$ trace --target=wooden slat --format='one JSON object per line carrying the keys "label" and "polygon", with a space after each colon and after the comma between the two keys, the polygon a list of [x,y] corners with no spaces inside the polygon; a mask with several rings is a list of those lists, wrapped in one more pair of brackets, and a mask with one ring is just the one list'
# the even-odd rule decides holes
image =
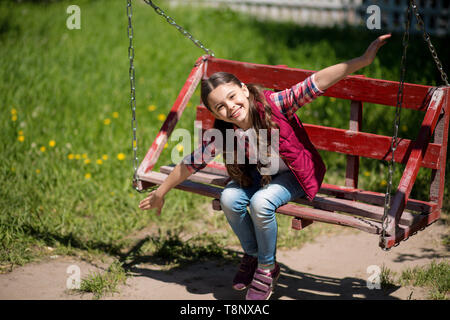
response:
{"label": "wooden slat", "polygon": [[[188,180],[195,182],[201,183],[212,184],[224,187],[226,184],[230,179],[229,177],[215,174],[206,172],[203,172],[203,170],[200,171],[195,173],[188,177]],[[170,166],[161,166],[160,168],[160,172],[166,174],[170,174],[173,170],[174,166]]]}
{"label": "wooden slat", "polygon": [[[392,154],[390,149],[391,143],[391,137],[362,132],[308,124],[304,123],[304,126],[311,141],[317,149],[356,156],[360,156],[379,160],[390,161]],[[430,143],[427,148],[421,164],[424,167],[434,169],[438,168],[441,149],[441,145],[434,143]],[[395,160],[399,163],[406,164],[412,151],[415,142],[408,139],[401,139],[395,154]],[[198,111],[197,116],[197,121],[203,121],[202,129],[207,129],[212,125],[210,117],[212,116],[208,110],[206,113],[202,111]],[[206,109],[205,107],[198,107],[199,110]]]}
{"label": "wooden slat", "polygon": [[142,176],[147,172],[151,170],[156,163],[165,145],[175,126],[182,114],[187,104],[201,79],[204,72],[204,61],[200,58],[199,58],[190,73],[187,79],[162,126],[150,148],[147,152],[143,160],[138,167],[137,174],[138,177]]}
{"label": "wooden slat", "polygon": [[[223,188],[220,188],[204,184],[192,182],[192,181],[187,180],[174,187],[181,190],[187,191],[205,196],[215,198],[219,198]],[[143,180],[150,183],[159,185],[164,182],[168,175],[166,174],[154,171],[150,171],[139,177]]]}
{"label": "wooden slat", "polygon": [[[359,156],[347,155],[347,162],[345,184],[348,187],[357,188],[358,183],[359,163]],[[350,119],[349,130],[353,131],[358,132],[362,130],[362,116],[363,106],[362,102],[358,101],[351,101],[350,112]]]}
{"label": "wooden slat", "polygon": [[442,145],[441,149],[441,153],[439,157],[440,163],[442,164],[440,168],[436,170],[432,170],[432,176],[430,190],[430,200],[436,202],[438,206],[438,208],[442,208],[442,204],[444,195],[445,181],[445,165],[447,157],[447,151],[449,130],[450,114],[450,87],[446,87],[448,88],[443,89],[446,93],[444,102],[443,103],[443,108],[444,112],[441,114],[435,129],[434,138],[434,142]]}
{"label": "wooden slat", "polygon": [[[353,214],[360,214],[361,216],[368,217],[379,220],[383,211],[384,199],[384,194],[358,189],[343,187],[327,184],[323,184],[318,193],[336,196],[343,199],[338,199],[327,197],[322,197],[318,196],[311,202],[305,199],[296,201],[303,204],[315,206],[326,210],[341,211]],[[224,170],[220,175],[217,169],[213,168],[214,173],[208,172],[203,172],[205,169],[194,174],[187,178],[192,181],[202,183],[212,184],[224,187],[229,180],[229,178]],[[419,212],[426,213],[433,212],[436,208],[436,204],[413,199],[409,199],[406,209]],[[406,211],[404,216],[402,216],[401,223],[408,225],[414,221],[416,216]],[[159,170],[163,173],[168,174],[173,170],[173,166],[161,166]],[[350,200],[357,200],[362,201],[377,205],[373,206],[359,202],[347,201]]]}
{"label": "wooden slat", "polygon": [[[322,150],[360,156],[380,160],[389,161],[392,157],[390,147],[391,141],[391,137],[362,132],[356,132],[347,130],[307,124],[303,124],[311,141],[317,149]],[[421,162],[421,166],[433,169],[437,168],[439,164],[440,145],[430,143],[426,151],[425,156]],[[414,147],[414,141],[402,138],[395,153],[395,161],[399,163],[406,164]]]}
{"label": "wooden slat", "polygon": [[299,230],[301,230],[312,224],[314,221],[312,220],[304,219],[296,217],[295,216],[292,220],[291,225],[292,229]]}
{"label": "wooden slat", "polygon": [[302,207],[298,205],[291,204],[287,204],[278,208],[276,212],[287,215],[305,219],[351,227],[367,232],[375,234],[379,234],[381,230],[381,223],[373,221],[368,221],[363,219],[345,215],[323,210],[305,207]]}
{"label": "wooden slat", "polygon": [[[319,192],[319,193],[336,196],[337,197],[352,200],[357,200],[381,206],[384,206],[385,196],[383,193],[381,193],[359,189],[355,189],[323,183]],[[429,202],[413,199],[409,199],[407,204],[406,209],[419,212],[425,213],[429,213],[434,211],[437,207],[436,203]]]}
{"label": "wooden slat", "polygon": [[[332,197],[316,196],[312,202],[311,202],[306,199],[296,199],[294,202],[306,205],[312,206],[316,208],[324,210],[337,211],[343,212],[359,216],[377,220],[381,221],[384,211],[384,207],[376,206],[360,202],[343,199],[333,198]],[[411,225],[419,219],[419,215],[414,215],[409,212],[405,211],[400,219],[400,223],[404,225]]]}
{"label": "wooden slat", "polygon": [[[233,73],[244,83],[258,83],[268,88],[272,88],[278,90],[283,90],[292,86],[302,81],[315,72],[308,70],[289,68],[280,68],[273,66],[242,62],[225,60],[211,57],[208,62],[207,76],[219,71],[223,71]],[[395,81],[391,81],[369,78],[364,78],[353,75],[354,76],[348,76],[326,90],[325,96],[392,106],[396,106],[399,83]],[[424,101],[431,86],[427,86],[405,83],[404,86],[404,94],[403,107],[419,110],[425,110]]]}

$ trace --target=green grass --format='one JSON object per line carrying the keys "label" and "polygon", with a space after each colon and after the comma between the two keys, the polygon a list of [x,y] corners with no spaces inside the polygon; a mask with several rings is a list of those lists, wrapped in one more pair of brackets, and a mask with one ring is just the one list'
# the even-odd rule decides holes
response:
{"label": "green grass", "polygon": [[[213,245],[203,255],[237,243],[222,214],[209,213],[210,199],[176,190],[167,195],[162,215],[158,217],[152,212],[138,210],[138,203],[144,196],[131,189],[132,165],[130,100],[126,6],[124,2],[79,0],[77,4],[81,9],[81,30],[67,30],[66,25],[68,1],[37,3],[4,1],[0,5],[0,64],[0,185],[0,266],[3,271],[49,254],[43,248],[49,246],[56,249],[51,254],[72,254],[94,256],[106,255],[117,257],[130,245],[127,236],[146,227],[161,228],[161,237],[170,243],[174,231],[203,236],[203,246]],[[163,1],[159,2],[182,25],[216,53],[217,57],[267,64],[280,64],[312,70],[317,70],[361,55],[377,34],[353,28],[323,29],[275,23],[263,23],[228,10],[171,8]],[[139,160],[143,158],[162,124],[157,115],[167,115],[194,62],[203,52],[194,46],[149,7],[140,2],[134,2],[134,27]],[[348,102],[322,97],[298,112],[303,122],[347,128],[348,124]],[[407,81],[433,85],[440,79],[420,37],[411,37]],[[401,49],[401,35],[394,35],[372,65],[358,72],[370,77],[398,80]],[[391,135],[394,109],[371,105],[364,105],[364,127],[367,131]],[[387,166],[377,161],[362,159],[360,185],[364,189],[383,192]],[[279,246],[295,246],[310,240],[325,230],[314,225],[301,232],[291,231],[289,217],[280,217]],[[323,152],[328,168],[326,182],[343,183],[346,157]],[[402,136],[414,138],[423,115],[406,111],[402,115]],[[195,106],[199,99],[198,90],[177,126],[194,133]],[[448,38],[434,38],[433,42],[444,66],[450,65]],[[426,198],[429,172],[421,170],[412,197]],[[179,141],[170,141],[155,168],[170,163],[170,151]],[[445,197],[447,211],[450,207],[448,187]],[[397,183],[402,165],[398,167],[395,177]]]}
{"label": "green grass", "polygon": [[93,293],[93,299],[99,299],[109,294],[114,294],[112,293],[118,292],[118,286],[126,283],[127,274],[123,267],[119,263],[115,262],[111,264],[107,271],[103,273],[96,272],[92,273],[82,280],[79,289],[72,289],[73,293]]}
{"label": "green grass", "polygon": [[417,267],[408,269],[402,272],[399,281],[402,285],[410,285],[430,288],[429,289],[429,299],[438,300],[448,300],[450,297],[450,264],[445,261],[439,262],[433,261],[431,264],[424,267]]}

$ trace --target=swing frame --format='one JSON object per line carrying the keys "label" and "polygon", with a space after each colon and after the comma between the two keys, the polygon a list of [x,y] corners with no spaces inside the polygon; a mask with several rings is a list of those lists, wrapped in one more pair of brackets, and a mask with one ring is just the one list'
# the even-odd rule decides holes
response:
{"label": "swing frame", "polygon": [[[358,189],[359,157],[365,157],[389,162],[392,158],[391,143],[392,137],[362,132],[362,115],[364,102],[396,107],[399,82],[370,78],[360,75],[352,75],[346,77],[325,91],[325,96],[343,99],[350,101],[350,118],[348,130],[303,123],[311,141],[317,149],[345,154],[347,158],[345,186],[334,185],[323,183],[318,195],[311,201],[304,199],[297,199],[278,208],[276,212],[293,217],[292,224],[293,229],[301,230],[315,221],[347,226],[378,235],[382,233],[382,222],[385,194]],[[406,165],[394,196],[391,201],[385,238],[379,244],[382,249],[390,249],[439,219],[443,202],[448,136],[450,104],[450,87],[435,87],[408,83],[404,83],[404,95],[402,107],[425,112],[421,127],[416,140],[400,139],[395,154],[395,162]],[[284,90],[309,77],[314,71],[292,68],[285,66],[274,66],[220,59],[205,54],[197,60],[159,132],[136,172],[135,188],[141,191],[153,186],[162,184],[175,165],[161,166],[160,172],[152,171],[164,147],[199,83],[201,79],[219,71],[234,73],[243,83],[257,83],[266,88],[277,90]],[[223,188],[229,180],[224,164],[213,161],[175,188],[213,198],[212,206],[216,210],[220,210],[219,198]],[[411,199],[410,194],[421,166],[432,170],[429,201]],[[196,121],[202,121],[202,131],[213,127],[214,117],[201,103],[197,108]]]}

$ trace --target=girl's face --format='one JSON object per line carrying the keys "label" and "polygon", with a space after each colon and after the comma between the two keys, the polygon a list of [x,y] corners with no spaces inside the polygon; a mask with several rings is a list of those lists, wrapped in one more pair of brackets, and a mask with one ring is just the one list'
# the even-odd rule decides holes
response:
{"label": "girl's face", "polygon": [[220,85],[210,92],[208,96],[208,104],[216,118],[228,122],[232,123],[245,130],[249,129],[251,126],[251,122],[249,110],[249,90],[245,85],[239,86],[234,83],[228,83]]}

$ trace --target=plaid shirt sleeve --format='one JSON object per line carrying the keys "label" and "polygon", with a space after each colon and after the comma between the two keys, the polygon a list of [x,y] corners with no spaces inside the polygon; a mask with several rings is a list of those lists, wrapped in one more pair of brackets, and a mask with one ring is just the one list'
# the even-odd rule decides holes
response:
{"label": "plaid shirt sleeve", "polygon": [[196,172],[206,167],[208,163],[214,159],[216,155],[216,149],[213,141],[203,141],[201,146],[199,147],[190,154],[184,157],[181,162],[186,165],[191,174]]}
{"label": "plaid shirt sleeve", "polygon": [[314,78],[315,74],[313,74],[307,78],[303,81],[299,83],[288,89],[278,92],[274,92],[271,96],[274,103],[279,107],[281,112],[290,120],[295,112],[302,106],[312,101],[316,98],[324,94],[324,91],[320,90],[317,86]]}

